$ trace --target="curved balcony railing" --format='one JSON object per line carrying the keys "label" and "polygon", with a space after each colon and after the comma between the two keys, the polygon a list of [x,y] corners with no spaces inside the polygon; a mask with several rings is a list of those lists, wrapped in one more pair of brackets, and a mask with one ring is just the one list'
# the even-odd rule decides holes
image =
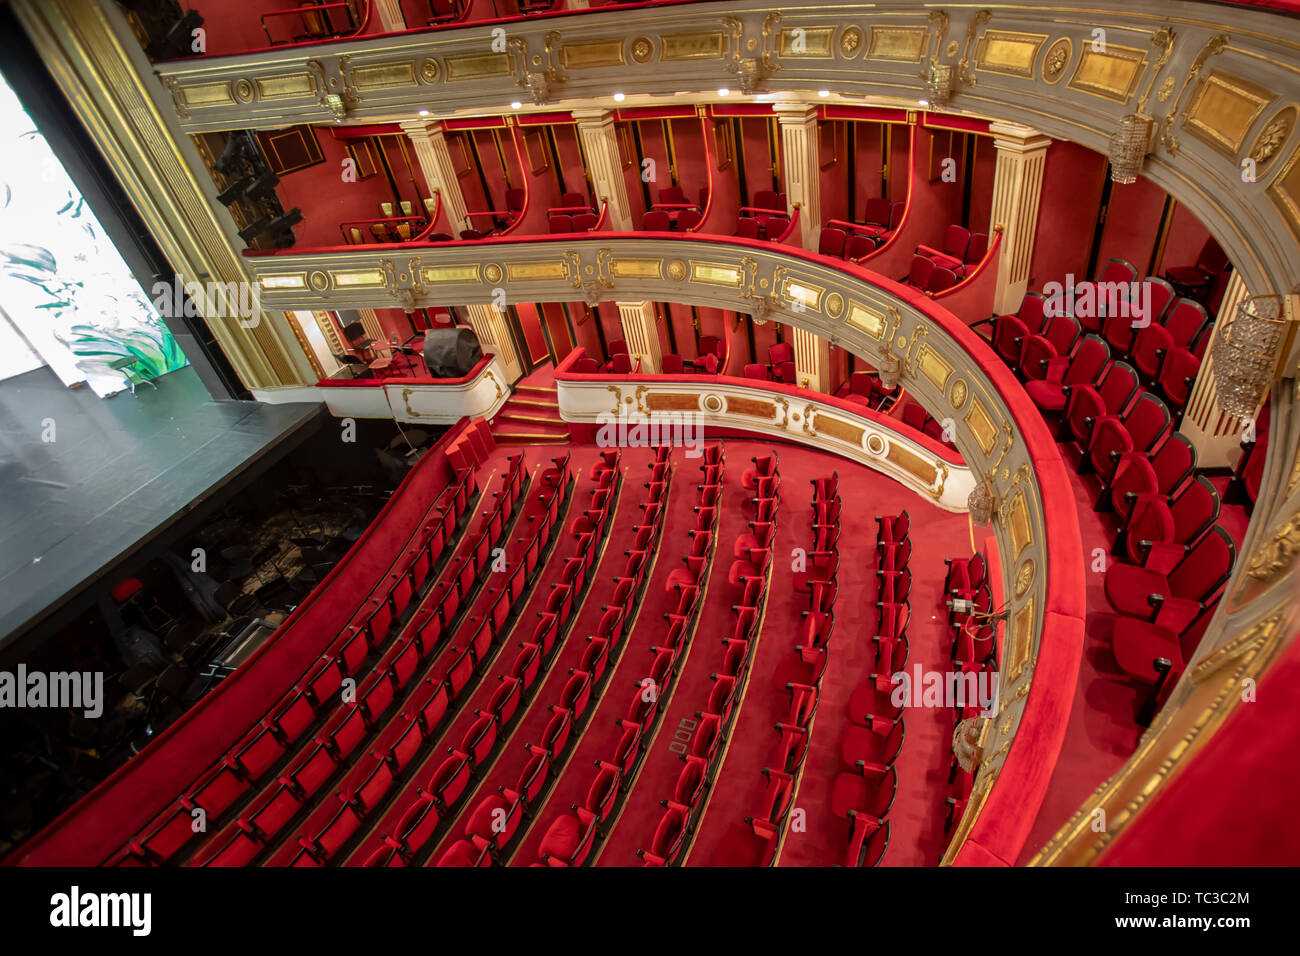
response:
{"label": "curved balcony railing", "polygon": [[583,437],[596,438],[603,424],[616,424],[620,418],[697,428],[710,435],[729,431],[762,434],[797,442],[855,461],[894,479],[947,511],[965,512],[967,499],[976,482],[959,453],[888,414],[798,386],[724,375],[588,374],[574,372],[575,364],[587,354],[578,347],[554,370],[560,415]]}
{"label": "curved balcony railing", "polygon": [[426,376],[352,379],[324,379],[315,386],[320,398],[334,417],[393,419],[402,422],[449,426],[462,418],[492,418],[509,398],[506,376],[497,357],[487,353],[466,376],[451,378],[434,378]]}
{"label": "curved balcony railing", "polygon": [[404,246],[401,250],[354,246],[305,256],[292,250],[245,259],[261,288],[263,308],[356,308],[403,302],[417,307],[451,303],[492,303],[502,288],[510,301],[673,301],[733,310],[803,328],[864,359],[876,368],[897,363],[900,384],[936,418],[953,420],[954,442],[976,479],[988,482],[996,503],[993,530],[1002,559],[1007,618],[1000,692],[1002,704],[992,723],[970,803],[945,857],[948,862],[1013,863],[1028,835],[1064,738],[1083,643],[1084,573],[1075,500],[1069,476],[1042,418],[1013,375],[977,334],[941,304],[907,286],[854,265],[785,245],[717,236],[609,233],[584,237],[567,235]]}

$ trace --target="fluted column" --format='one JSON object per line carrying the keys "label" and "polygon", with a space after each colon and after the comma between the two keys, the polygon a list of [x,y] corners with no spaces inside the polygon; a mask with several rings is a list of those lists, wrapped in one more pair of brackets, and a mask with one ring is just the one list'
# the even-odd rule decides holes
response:
{"label": "fluted column", "polygon": [[521,368],[504,313],[487,304],[474,304],[464,306],[469,323],[478,338],[483,352],[497,355],[510,384],[514,382],[521,376]]}
{"label": "fluted column", "polygon": [[618,145],[613,113],[598,109],[576,109],[571,112],[575,119],[594,194],[593,199],[599,211],[602,200],[609,203],[608,224],[613,231],[624,231],[632,229],[631,209],[627,193],[621,154]]}
{"label": "fluted column", "polygon": [[[1211,330],[1211,335],[1178,430],[1196,447],[1198,467],[1234,468],[1241,453],[1240,436],[1244,423],[1243,419],[1229,415],[1219,408],[1216,399],[1217,391],[1212,370],[1212,352],[1215,341],[1227,318],[1231,317],[1240,303],[1250,295],[1239,273],[1234,271],[1226,286],[1216,321]],[[1267,437],[1257,434],[1256,440]]]}
{"label": "fluted column", "polygon": [[784,187],[791,206],[799,206],[799,223],[802,248],[817,250],[821,227],[820,184],[820,143],[816,108],[802,103],[778,103],[774,106],[779,128]]}
{"label": "fluted column", "polygon": [[439,121],[402,122],[402,127],[410,139],[430,192],[439,192],[448,222],[454,234],[470,227],[466,206],[442,129]]}
{"label": "fluted column", "polygon": [[995,312],[1001,314],[1017,311],[1027,290],[1035,239],[1046,152],[1051,140],[1034,129],[1014,124],[994,122],[990,126],[997,154],[991,220],[987,232],[992,237],[998,224],[1003,227],[999,268],[994,303]]}
{"label": "fluted column", "polygon": [[820,392],[827,392],[829,384],[830,362],[829,342],[825,339],[795,326],[792,330],[791,344],[794,350],[797,380],[800,386]]}
{"label": "fluted column", "polygon": [[[378,16],[384,32],[397,32],[407,29],[407,24],[401,9],[400,0],[374,0],[374,10]],[[422,23],[417,22],[410,25],[414,27],[422,26]]]}
{"label": "fluted column", "polygon": [[661,371],[661,351],[657,326],[657,319],[653,304],[647,300],[637,302],[617,302],[624,335],[630,355],[633,359],[640,359],[643,373],[656,374]]}

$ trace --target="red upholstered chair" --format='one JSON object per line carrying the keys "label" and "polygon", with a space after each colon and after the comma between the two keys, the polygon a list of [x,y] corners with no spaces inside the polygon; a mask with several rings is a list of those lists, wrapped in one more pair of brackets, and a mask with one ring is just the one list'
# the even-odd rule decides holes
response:
{"label": "red upholstered chair", "polygon": [[1155,544],[1172,544],[1190,548],[1219,520],[1222,503],[1215,488],[1204,475],[1198,475],[1178,494],[1169,500],[1159,494],[1141,494],[1137,496],[1130,516],[1116,545],[1117,553],[1122,550],[1133,564],[1141,565]]}
{"label": "red upholstered chair", "polygon": [[692,231],[699,225],[702,220],[701,213],[693,209],[681,210],[677,218],[677,226],[679,231]]}
{"label": "red upholstered chair", "polygon": [[858,773],[878,779],[883,777],[896,760],[905,739],[905,725],[902,719],[874,718],[868,726],[849,725],[845,730],[841,740],[841,755],[845,767]]}
{"label": "red upholstered chair", "polygon": [[548,217],[548,226],[549,232],[553,234],[560,233],[570,233],[574,231],[573,224],[573,217],[567,214],[555,213],[551,213]]}
{"label": "red upholstered chair", "polygon": [[1174,267],[1166,270],[1166,275],[1180,295],[1202,298],[1206,297],[1214,281],[1228,267],[1228,259],[1215,239],[1211,237],[1206,239],[1194,265]]}
{"label": "red upholstered chair", "polygon": [[852,821],[858,813],[873,819],[877,825],[882,825],[897,792],[897,769],[892,765],[883,776],[866,775],[855,771],[841,772],[833,782],[830,801],[832,814]]}
{"label": "red upholstered chair", "polygon": [[780,216],[760,217],[760,231],[762,238],[769,240],[779,240],[789,228],[790,224],[789,216]]}
{"label": "red upholstered chair", "polygon": [[975,233],[971,235],[964,259],[967,268],[962,269],[963,273],[969,271],[969,266],[980,263],[987,255],[989,243],[989,236],[985,233]]}
{"label": "red upholstered chair", "polygon": [[868,235],[855,234],[849,237],[844,254],[844,259],[859,262],[876,249],[876,242]]}
{"label": "red upholstered chair", "polygon": [[1094,425],[1105,415],[1122,415],[1134,401],[1140,386],[1138,374],[1125,362],[1112,362],[1103,373],[1097,385],[1077,385],[1069,391],[1065,412],[1058,435],[1058,441],[1073,441],[1085,449],[1090,447]]}
{"label": "red upholstered chair", "polygon": [[882,232],[890,228],[891,212],[892,208],[889,199],[879,197],[875,197],[866,200],[863,219],[866,224],[876,226]]}
{"label": "red upholstered chair", "polygon": [[561,201],[561,206],[572,207],[589,207],[590,204],[585,194],[570,191],[563,194]]}
{"label": "red upholstered chair", "polygon": [[1208,318],[1202,306],[1188,299],[1180,299],[1169,314],[1164,325],[1154,323],[1138,330],[1131,353],[1134,365],[1147,381],[1153,382],[1160,377],[1166,357],[1176,348],[1192,348],[1208,325]]}
{"label": "red upholstered chair", "polygon": [[689,808],[673,801],[664,801],[665,811],[658,824],[649,850],[637,849],[637,856],[646,861],[646,865],[662,866],[672,864],[680,851],[687,833],[687,826],[689,818]]}
{"label": "red upholstered chair", "polygon": [[[1131,263],[1119,258],[1110,258],[1103,266],[1101,273],[1096,280],[1098,284],[1104,284],[1108,286],[1113,283],[1132,284],[1137,278],[1137,270]],[[1082,325],[1087,332],[1098,333],[1102,331],[1103,324],[1106,317],[1101,308],[1092,308],[1089,315],[1078,316]]]}
{"label": "red upholstered chair", "polygon": [[878,545],[888,543],[900,543],[909,536],[910,528],[910,515],[905,508],[898,516],[876,516]]}
{"label": "red upholstered chair", "polygon": [[471,769],[469,756],[463,752],[449,749],[450,755],[439,766],[430,779],[426,789],[437,807],[440,814],[446,815],[450,806],[455,803],[464,792],[469,782]]}
{"label": "red upholstered chair", "polygon": [[1150,294],[1150,320],[1152,324],[1163,324],[1173,303],[1177,296],[1172,286],[1165,279],[1154,277],[1147,277],[1143,282],[1139,293],[1140,297]]}
{"label": "red upholstered chair", "polygon": [[1143,566],[1115,563],[1106,572],[1104,586],[1107,600],[1120,615],[1147,620],[1179,632],[1189,626],[1214,599],[1230,575],[1236,554],[1235,546],[1225,529],[1216,526],[1190,549],[1180,545],[1152,545]]}
{"label": "red upholstered chair", "polygon": [[737,227],[734,236],[742,238],[755,239],[759,238],[759,224],[758,220],[746,217],[742,217],[738,221]]}
{"label": "red upholstered chair", "polygon": [[978,552],[967,558],[950,558],[945,560],[948,569],[945,580],[945,593],[950,593],[954,590],[971,591],[978,589],[984,582],[987,568],[983,552]]}
{"label": "red upholstered chair", "polygon": [[1088,462],[1103,481],[1103,495],[1109,495],[1109,485],[1123,453],[1135,450],[1150,452],[1157,448],[1171,430],[1172,418],[1168,409],[1161,400],[1144,392],[1130,410],[1121,415],[1105,415],[1096,422],[1088,449]]}
{"label": "red upholstered chair", "polygon": [[596,834],[597,815],[582,807],[578,807],[571,812],[562,814],[551,822],[539,847],[539,858],[549,866],[577,866],[584,862],[589,853]]}
{"label": "red upholstered chair", "polygon": [[914,255],[908,275],[902,280],[913,286],[925,290],[936,267],[932,259],[922,255]]}
{"label": "red upholstered chair", "polygon": [[1187,438],[1178,432],[1173,432],[1154,455],[1136,451],[1122,453],[1111,483],[1108,501],[1110,508],[1122,518],[1127,519],[1138,496],[1142,494],[1158,494],[1167,497],[1172,496],[1190,477],[1196,465],[1196,450]]}
{"label": "red upholstered chair", "polygon": [[1080,334],[1080,327],[1077,320],[1069,316],[1060,315],[1048,318],[1042,332],[1038,334],[1032,334],[1024,340],[1016,369],[1023,380],[1036,380],[1046,377],[1052,362],[1061,356],[1069,356],[1072,352]]}
{"label": "red upholstered chair", "polygon": [[594,229],[599,222],[599,217],[593,213],[583,213],[572,216],[572,232],[588,232]]}
{"label": "red upholstered chair", "polygon": [[675,186],[666,186],[660,189],[658,202],[663,203],[683,204],[688,202],[685,192],[681,187]]}
{"label": "red upholstered chair", "polygon": [[[1201,356],[1183,348],[1175,348],[1166,358],[1162,367],[1158,384],[1160,392],[1167,400],[1171,407],[1180,412],[1185,408],[1200,369]],[[1202,351],[1206,343],[1202,343]]]}
{"label": "red upholstered chair", "polygon": [[436,864],[437,867],[485,867],[491,865],[490,855],[491,851],[491,845],[476,836],[466,840],[459,840],[454,843],[445,851]]}
{"label": "red upholstered chair", "polygon": [[998,316],[993,319],[993,334],[992,343],[995,351],[1012,369],[1018,368],[1023,344],[1028,337],[1039,332],[1045,323],[1045,305],[1043,297],[1036,293],[1027,293],[1015,315],[1007,314]]}
{"label": "red upholstered chair", "polygon": [[893,823],[887,820],[880,826],[870,817],[864,814],[855,814],[851,821],[850,833],[843,866],[849,867],[875,867],[880,865],[888,846]]}
{"label": "red upholstered chair", "polygon": [[588,791],[583,807],[597,817],[597,834],[603,838],[605,834],[603,824],[613,809],[623,785],[623,771],[619,764],[596,760],[597,772]]}
{"label": "red upholstered chair", "polygon": [[842,229],[835,227],[826,227],[821,230],[818,249],[819,254],[843,259],[848,238],[847,233]]}
{"label": "red upholstered chair", "polygon": [[1064,409],[1070,388],[1076,385],[1094,385],[1110,360],[1109,348],[1102,339],[1094,335],[1085,335],[1072,356],[1058,355],[1049,359],[1042,379],[1025,383],[1025,389],[1042,413],[1056,413]]}
{"label": "red upholstered chair", "polygon": [[784,205],[780,201],[778,192],[770,190],[759,190],[754,195],[753,206],[763,209],[785,209]]}
{"label": "red upholstered chair", "polygon": [[516,214],[522,211],[526,196],[525,190],[520,188],[511,188],[506,190],[505,199],[507,211]]}
{"label": "red upholstered chair", "polygon": [[468,819],[465,830],[466,837],[472,839],[476,837],[489,845],[494,856],[513,837],[523,817],[523,802],[520,794],[503,786],[495,793],[488,794],[478,803]]}
{"label": "red upholstered chair", "polygon": [[659,210],[652,210],[645,212],[642,227],[643,231],[648,231],[665,232],[670,231],[671,225],[671,219],[667,211]]}
{"label": "red upholstered chair", "polygon": [[768,352],[769,364],[775,366],[786,362],[790,362],[794,360],[794,350],[792,345],[788,343],[778,343],[769,347]]}
{"label": "red upholstered chair", "polygon": [[574,372],[581,374],[595,374],[599,373],[599,364],[594,358],[584,357],[577,360],[574,365]]}
{"label": "red upholstered chair", "polygon": [[935,294],[943,292],[953,287],[957,281],[957,276],[953,269],[943,266],[935,266],[930,272],[923,289],[929,294]]}

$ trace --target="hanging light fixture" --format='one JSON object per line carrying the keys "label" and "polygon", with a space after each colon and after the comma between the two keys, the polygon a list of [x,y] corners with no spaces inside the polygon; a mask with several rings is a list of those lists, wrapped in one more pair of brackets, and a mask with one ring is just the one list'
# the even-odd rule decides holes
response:
{"label": "hanging light fixture", "polygon": [[967,504],[971,520],[977,525],[987,525],[991,521],[995,502],[990,485],[987,479],[981,479],[976,485],[968,497]]}
{"label": "hanging light fixture", "polygon": [[888,347],[877,371],[881,386],[887,391],[892,391],[898,387],[901,374],[901,360]]}
{"label": "hanging light fixture", "polygon": [[925,79],[930,102],[941,107],[947,104],[952,95],[954,70],[952,65],[932,63],[928,68]]}
{"label": "hanging light fixture", "polygon": [[1132,113],[1124,116],[1115,132],[1110,136],[1108,152],[1112,182],[1119,184],[1130,184],[1136,181],[1149,151],[1153,121],[1151,117],[1138,113]]}
{"label": "hanging light fixture", "polygon": [[1252,296],[1240,302],[1231,318],[1218,330],[1211,353],[1217,403],[1223,412],[1236,417],[1251,418],[1255,413],[1277,375],[1279,363],[1290,349],[1300,315],[1300,294]]}

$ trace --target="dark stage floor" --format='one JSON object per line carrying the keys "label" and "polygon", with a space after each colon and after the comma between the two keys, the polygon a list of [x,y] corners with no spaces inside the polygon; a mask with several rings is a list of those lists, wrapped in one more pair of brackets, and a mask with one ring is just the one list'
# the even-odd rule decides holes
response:
{"label": "dark stage floor", "polygon": [[[269,405],[251,402],[214,402],[191,367],[160,378],[156,391],[146,386],[103,401],[87,388],[66,389],[49,369],[42,368],[0,383],[0,651],[121,564],[137,558],[151,541],[227,485],[267,467],[314,431],[321,421],[322,406],[311,404]],[[42,440],[52,420],[54,442]]]}

